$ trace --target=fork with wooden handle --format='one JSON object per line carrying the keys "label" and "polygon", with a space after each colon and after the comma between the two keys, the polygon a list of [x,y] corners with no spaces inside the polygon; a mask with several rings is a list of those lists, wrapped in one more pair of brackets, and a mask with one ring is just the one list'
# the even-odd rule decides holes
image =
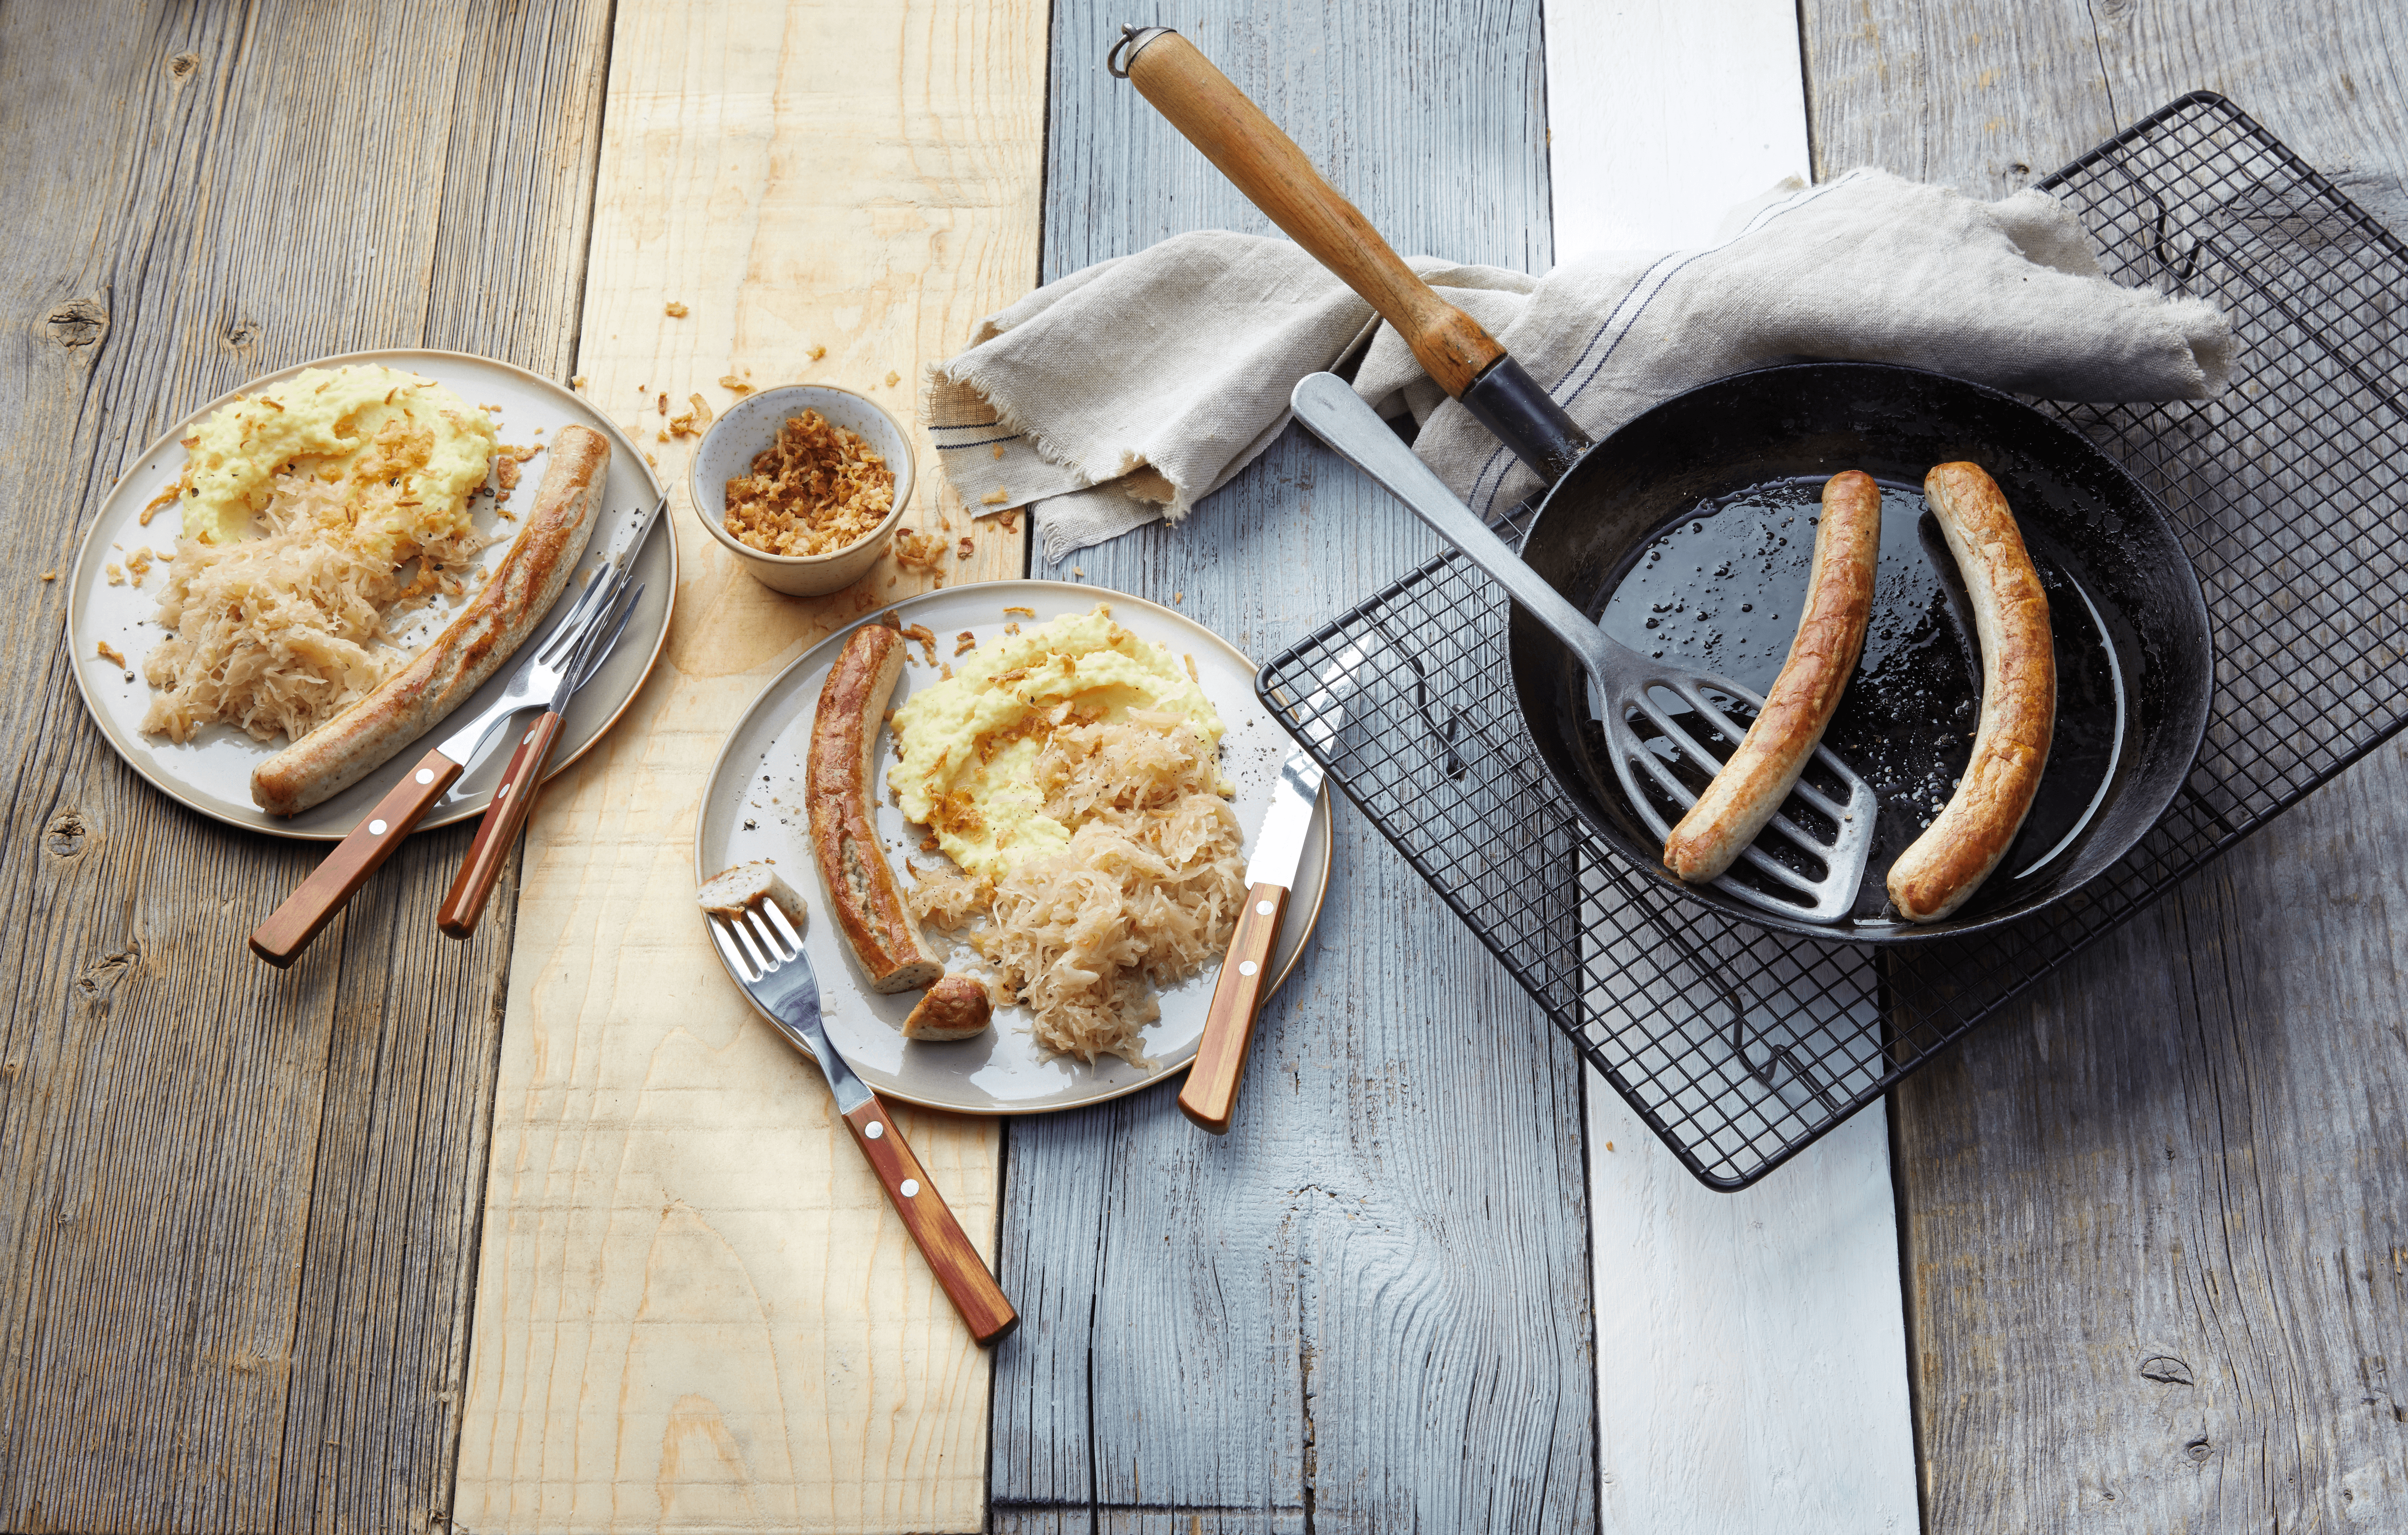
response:
{"label": "fork with wooden handle", "polygon": [[899,1132],[885,1106],[834,1049],[824,1028],[817,982],[796,927],[774,900],[760,897],[738,914],[708,917],[715,942],[750,996],[788,1040],[812,1056],[822,1068],[844,1121],[891,1203],[978,1344],[993,1344],[1019,1326],[1018,1314]]}
{"label": "fork with wooden handle", "polygon": [[[539,702],[564,680],[580,685],[584,678],[570,661],[581,643],[607,626],[607,567],[598,567],[565,616],[530,652],[512,673],[501,696],[425,754],[250,937],[249,946],[261,958],[279,968],[289,967],[359,890],[458,778],[483,755],[489,733],[514,714]],[[619,630],[612,628],[608,641],[591,652],[585,674],[615,645]]]}
{"label": "fork with wooden handle", "polygon": [[447,936],[465,940],[472,934],[509,852],[530,815],[552,748],[561,730],[564,711],[585,676],[597,643],[613,647],[645,589],[641,586],[621,596],[613,581],[611,595],[618,599],[596,624],[581,638],[547,708],[523,732],[498,782],[461,868],[437,912],[437,925]]}

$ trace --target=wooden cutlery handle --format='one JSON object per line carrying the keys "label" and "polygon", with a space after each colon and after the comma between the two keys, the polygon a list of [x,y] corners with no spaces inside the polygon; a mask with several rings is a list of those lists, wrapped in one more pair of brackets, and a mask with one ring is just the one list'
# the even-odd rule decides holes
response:
{"label": "wooden cutlery handle", "polygon": [[1290,890],[1266,882],[1248,890],[1244,909],[1225,956],[1208,1011],[1197,1053],[1178,1099],[1179,1107],[1194,1123],[1214,1135],[1226,1134],[1230,1125],[1261,1003],[1270,980],[1270,963]]}
{"label": "wooden cutlery handle", "polygon": [[1298,147],[1186,38],[1171,32],[1144,42],[1127,64],[1127,78],[1154,107],[1280,228],[1372,305],[1401,335],[1424,366],[1450,395],[1459,395],[1505,351],[1476,321],[1438,296],[1395,252],[1360,211],[1323,179]]}
{"label": "wooden cutlery handle", "polygon": [[249,946],[259,957],[279,968],[289,967],[418,824],[431,805],[461,775],[463,766],[431,749],[312,872],[250,936]]}
{"label": "wooden cutlery handle", "polygon": [[843,1117],[891,1202],[977,1342],[983,1347],[998,1341],[1019,1326],[1019,1316],[910,1150],[882,1100],[875,1097]]}
{"label": "wooden cutlery handle", "polygon": [[511,755],[476,833],[469,853],[437,912],[437,926],[448,936],[465,940],[473,933],[504,862],[531,812],[549,752],[561,728],[562,715],[547,710],[526,732]]}

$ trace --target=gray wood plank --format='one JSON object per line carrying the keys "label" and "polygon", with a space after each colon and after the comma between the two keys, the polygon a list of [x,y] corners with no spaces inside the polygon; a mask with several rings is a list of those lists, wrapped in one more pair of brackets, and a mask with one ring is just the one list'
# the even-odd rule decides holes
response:
{"label": "gray wood plank", "polygon": [[243,938],[323,852],[225,830],[169,804],[123,768],[85,717],[65,651],[64,582],[80,528],[130,455],[183,411],[256,374],[327,351],[398,344],[480,351],[558,375],[571,357],[608,43],[607,3],[331,7],[273,1],[246,7],[149,7],[97,22],[88,7],[13,5],[0,11],[1,303],[13,318],[0,356],[0,573],[20,599],[0,612],[0,717],[12,742],[3,885],[18,920],[0,933],[0,972],[18,975],[18,1002],[0,1022],[0,1528],[423,1530],[447,1511],[512,896],[503,891],[472,943],[437,938],[432,912],[466,845],[466,827],[414,840],[299,967],[279,974],[251,957]]}
{"label": "gray wood plank", "polygon": [[[1310,961],[1265,1015],[1236,1128],[1216,1141],[1178,1115],[1169,1090],[1009,1126],[1002,1273],[1026,1321],[996,1359],[993,1486],[996,1528],[1156,1530],[1588,1529],[1595,1527],[1593,1355],[1576,1055],[1372,827],[1341,806],[1334,878]],[[1177,4],[1148,17],[1181,28],[1273,115],[1403,251],[1542,268],[1551,251],[1539,18],[1533,4],[1434,8],[1385,1],[1352,8]],[[1295,432],[1178,528],[1155,526],[1039,570],[1179,604],[1260,659],[1433,552],[1429,537],[1353,471]],[[1123,14],[1080,0],[1055,7],[1044,264],[1049,279],[1190,228],[1269,226],[1101,62]]]}
{"label": "gray wood plank", "polygon": [[[2400,1026],[2408,987],[2408,751],[2395,742],[2356,767],[1903,1086],[1895,1112],[1910,1283],[1911,1351],[1930,1530],[2408,1528],[2408,1468],[2389,1359],[2399,1357],[2408,1193],[2401,1159],[2408,1080]],[[2258,7],[2229,0],[2170,4],[1814,4],[1804,12],[1819,168],[1878,161],[1992,195],[2029,179],[2187,89],[2222,90],[2405,233],[2399,190],[2408,161],[2402,18],[2384,4]]]}

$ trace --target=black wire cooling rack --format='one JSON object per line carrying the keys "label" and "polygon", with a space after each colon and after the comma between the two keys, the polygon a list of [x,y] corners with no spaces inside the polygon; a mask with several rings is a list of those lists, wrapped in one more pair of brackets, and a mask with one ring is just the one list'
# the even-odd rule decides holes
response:
{"label": "black wire cooling rack", "polygon": [[[1583,825],[1546,773],[1503,684],[1507,607],[1486,578],[1452,552],[1425,565],[1272,660],[1256,680],[1262,697],[1309,740],[1344,793],[1411,861],[1696,1176],[1721,1190],[1749,1185],[1884,1092],[2003,1004],[2408,724],[2408,249],[2229,101],[2205,92],[2182,98],[2041,182],[2085,220],[2117,281],[2208,297],[2230,312],[2242,354],[2234,388],[2211,403],[2048,407],[2127,465],[2170,510],[2198,567],[2216,634],[2217,690],[2200,758],[2165,819],[2129,855],[2086,889],[2021,923],[1960,940],[1881,952],[1773,934],[1675,902],[1630,870]],[[1343,659],[1354,680],[1337,731],[1310,732],[1319,679]]]}

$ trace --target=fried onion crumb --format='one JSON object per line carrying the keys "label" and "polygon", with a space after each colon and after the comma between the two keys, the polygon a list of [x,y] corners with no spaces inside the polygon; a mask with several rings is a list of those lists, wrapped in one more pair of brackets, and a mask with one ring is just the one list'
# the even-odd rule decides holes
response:
{"label": "fried onion crumb", "polygon": [[753,458],[749,474],[727,481],[724,526],[741,544],[780,555],[828,554],[857,542],[876,530],[893,509],[894,472],[859,435],[829,423],[816,411],[806,410],[783,423],[771,445]]}

